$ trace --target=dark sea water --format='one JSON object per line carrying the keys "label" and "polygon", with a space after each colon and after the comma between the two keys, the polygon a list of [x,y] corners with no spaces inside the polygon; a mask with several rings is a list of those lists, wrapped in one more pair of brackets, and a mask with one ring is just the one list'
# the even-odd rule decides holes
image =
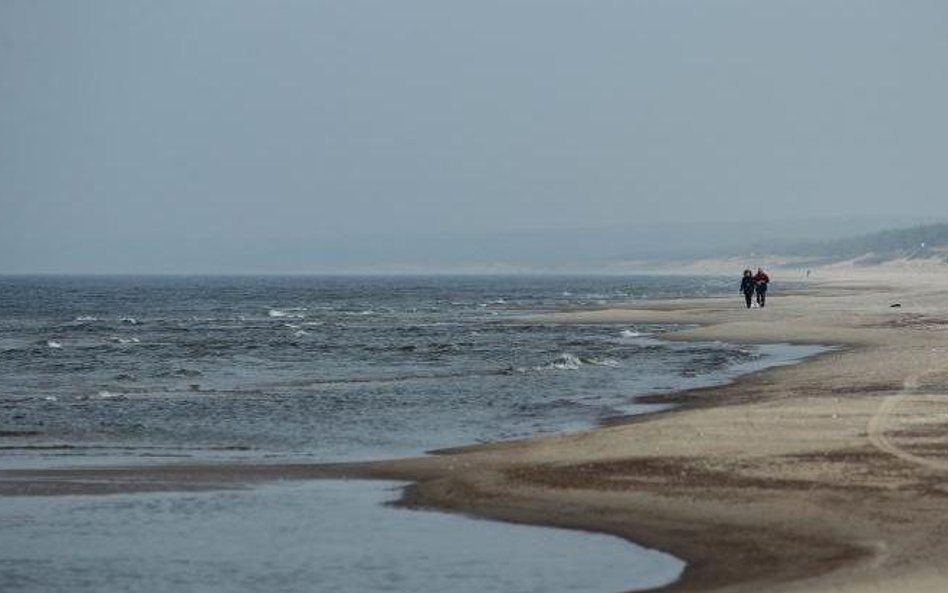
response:
{"label": "dark sea water", "polygon": [[8,455],[57,460],[119,456],[148,459],[223,457],[329,460],[411,455],[435,448],[588,427],[605,418],[639,410],[635,396],[720,381],[740,365],[767,361],[767,349],[725,344],[674,344],[655,339],[670,326],[571,326],[517,322],[531,313],[618,304],[641,299],[736,293],[731,278],[643,277],[251,277],[221,278],[170,277],[0,278],[0,442]]}
{"label": "dark sea water", "polygon": [[[632,277],[0,277],[0,468],[221,461],[330,461],[416,455],[432,449],[591,427],[608,417],[656,409],[636,402],[639,396],[725,382],[740,374],[815,353],[816,348],[668,342],[660,338],[675,325],[562,325],[530,321],[532,314],[570,309],[597,308],[647,299],[731,295],[740,307],[734,278],[636,276]],[[616,539],[392,510],[378,504],[396,496],[379,486],[327,482],[240,492],[0,499],[0,582],[15,591],[464,591],[613,591],[668,583],[681,572],[679,560]]]}

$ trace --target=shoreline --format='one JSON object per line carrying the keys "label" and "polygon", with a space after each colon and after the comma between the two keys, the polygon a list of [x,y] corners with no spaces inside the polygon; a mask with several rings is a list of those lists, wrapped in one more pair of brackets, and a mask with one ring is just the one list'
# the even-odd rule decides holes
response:
{"label": "shoreline", "polygon": [[[799,343],[843,346],[795,364],[743,375],[728,384],[660,396],[664,403],[675,397],[683,405],[598,429],[521,441],[456,448],[427,457],[374,462],[319,465],[180,466],[61,470],[0,470],[0,495],[97,493],[237,487],[268,480],[327,478],[376,478],[412,481],[399,504],[469,514],[485,518],[608,533],[668,552],[688,563],[681,579],[659,591],[829,591],[859,593],[897,587],[919,593],[944,591],[948,578],[938,567],[948,551],[948,532],[940,517],[948,508],[948,466],[937,455],[948,450],[948,415],[938,412],[941,386],[948,383],[948,305],[948,281],[933,280],[920,287],[902,287],[875,277],[870,285],[813,284],[803,295],[772,295],[767,309],[745,311],[729,299],[699,299],[639,304],[629,308],[556,314],[556,320],[566,323],[676,322],[696,325],[662,339],[733,341],[737,343]],[[890,309],[895,285],[904,307]]]}

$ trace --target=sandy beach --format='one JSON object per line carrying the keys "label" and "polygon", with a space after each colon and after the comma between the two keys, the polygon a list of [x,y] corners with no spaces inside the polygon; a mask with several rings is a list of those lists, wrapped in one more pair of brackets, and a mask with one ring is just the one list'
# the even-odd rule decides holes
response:
{"label": "sandy beach", "polygon": [[689,563],[682,579],[663,591],[859,593],[902,590],[923,593],[948,591],[948,288],[948,276],[942,268],[890,267],[863,269],[841,267],[817,271],[804,289],[782,295],[777,283],[765,309],[745,310],[735,287],[734,298],[666,301],[619,309],[560,313],[542,318],[544,323],[681,323],[691,328],[664,337],[677,340],[717,340],[747,343],[799,343],[828,345],[834,349],[803,363],[746,376],[733,384],[661,397],[681,404],[671,411],[622,420],[596,430],[525,441],[456,449],[417,459],[329,465],[235,465],[0,471],[0,495],[13,496],[248,487],[260,481],[341,477],[409,480],[402,505],[427,507],[514,522],[549,525],[615,534],[674,554]]}

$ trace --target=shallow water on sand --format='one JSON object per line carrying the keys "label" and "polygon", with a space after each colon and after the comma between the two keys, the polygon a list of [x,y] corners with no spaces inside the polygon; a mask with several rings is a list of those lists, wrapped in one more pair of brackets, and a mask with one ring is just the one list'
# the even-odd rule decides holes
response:
{"label": "shallow water on sand", "polygon": [[503,524],[437,513],[399,510],[381,504],[398,497],[398,488],[392,483],[324,481],[264,486],[253,490],[201,493],[116,495],[101,497],[15,498],[0,503],[0,580],[2,591],[93,593],[114,591],[237,593],[267,591],[293,593],[390,591],[424,593],[614,592],[662,585],[677,579],[684,564],[668,555],[636,546],[618,538],[564,530]]}

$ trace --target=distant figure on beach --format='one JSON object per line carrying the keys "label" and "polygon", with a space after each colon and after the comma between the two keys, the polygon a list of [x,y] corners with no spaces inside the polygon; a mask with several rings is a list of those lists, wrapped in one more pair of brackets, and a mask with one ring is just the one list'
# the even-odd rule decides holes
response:
{"label": "distant figure on beach", "polygon": [[768,275],[760,268],[758,268],[757,273],[752,277],[755,284],[756,298],[757,304],[761,307],[765,306],[768,284],[770,280]]}
{"label": "distant figure on beach", "polygon": [[744,295],[747,309],[751,308],[753,295],[754,295],[756,284],[753,277],[751,269],[745,269],[742,278],[740,288]]}

